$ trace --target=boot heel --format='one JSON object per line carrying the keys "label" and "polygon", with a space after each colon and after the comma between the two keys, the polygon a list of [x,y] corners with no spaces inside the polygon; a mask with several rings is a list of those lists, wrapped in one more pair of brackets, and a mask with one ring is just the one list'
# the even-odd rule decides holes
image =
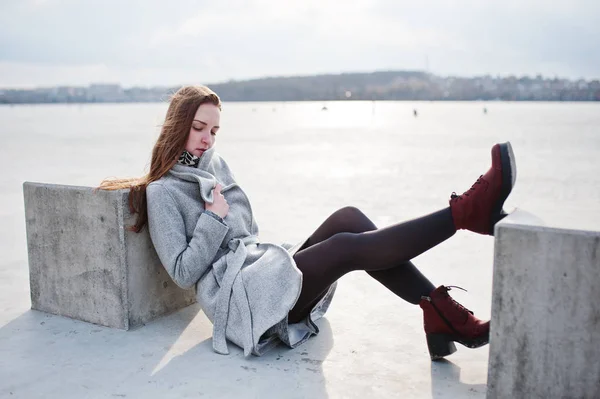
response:
{"label": "boot heel", "polygon": [[447,335],[443,334],[427,334],[426,338],[431,360],[436,360],[441,359],[453,353],[457,350],[454,342],[449,339]]}

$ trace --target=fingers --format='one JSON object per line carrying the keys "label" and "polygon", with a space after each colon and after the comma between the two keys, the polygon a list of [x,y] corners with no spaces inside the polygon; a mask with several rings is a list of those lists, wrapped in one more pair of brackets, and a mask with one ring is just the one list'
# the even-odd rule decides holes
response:
{"label": "fingers", "polygon": [[224,196],[221,192],[222,188],[223,188],[221,184],[219,183],[217,183],[214,190],[214,194],[217,198],[221,198],[225,203],[227,202]]}

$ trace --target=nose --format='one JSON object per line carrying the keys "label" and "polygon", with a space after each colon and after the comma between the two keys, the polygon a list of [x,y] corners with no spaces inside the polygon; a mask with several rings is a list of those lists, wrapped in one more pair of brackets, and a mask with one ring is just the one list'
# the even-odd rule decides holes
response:
{"label": "nose", "polygon": [[201,139],[202,143],[206,144],[210,144],[210,133],[206,133],[208,134],[203,134]]}

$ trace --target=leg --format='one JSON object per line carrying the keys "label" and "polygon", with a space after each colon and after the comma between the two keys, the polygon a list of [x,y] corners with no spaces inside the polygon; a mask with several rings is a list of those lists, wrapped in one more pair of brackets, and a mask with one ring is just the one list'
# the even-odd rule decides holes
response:
{"label": "leg", "polygon": [[[429,294],[435,287],[415,266],[412,262],[408,261],[391,268],[375,271],[366,272],[401,298],[413,304],[418,304],[422,296]],[[325,240],[338,233],[344,232],[355,233],[370,231],[377,229],[371,220],[359,210],[353,207],[345,207],[335,212],[328,218],[319,227],[309,238],[305,244],[301,247],[300,251]],[[310,302],[297,304],[289,320],[297,321],[305,317],[326,292],[330,285],[326,285],[322,292]],[[321,288],[316,288],[313,292],[317,291]],[[308,284],[305,280],[304,284]]]}
{"label": "leg", "polygon": [[491,153],[492,157],[492,165],[486,174],[481,176],[470,189],[460,196],[453,193],[450,202],[450,207],[420,218],[381,229],[356,233],[337,233],[322,241],[308,244],[306,248],[296,253],[294,257],[298,266],[304,274],[304,282],[299,300],[293,311],[297,312],[299,306],[305,307],[341,276],[349,271],[362,269],[370,272],[390,268],[406,262],[454,235],[457,228],[466,229],[484,234],[493,234],[494,226],[505,214],[502,208],[515,183],[516,175],[515,157],[509,142],[493,146]]}
{"label": "leg", "polygon": [[[387,288],[406,301],[414,304],[418,304],[423,296],[429,294],[435,287],[415,266],[411,261],[406,261],[390,268],[374,271],[366,271],[369,275],[377,280]],[[305,249],[317,243],[324,241],[338,233],[346,232],[351,233],[359,233],[369,231],[377,230],[375,224],[362,212],[358,209],[353,207],[345,207],[332,214],[309,238],[300,250]]]}
{"label": "leg", "polygon": [[396,267],[382,270],[370,271],[366,272],[386,287],[395,294],[410,303],[418,305],[424,295],[425,297],[436,288],[431,281],[426,278],[410,260]]}
{"label": "leg", "polygon": [[[450,207],[417,219],[378,230],[369,230],[358,233],[338,233],[318,242],[310,242],[293,257],[304,275],[302,290],[297,304],[290,312],[290,321],[297,320],[303,310],[332,283],[349,271],[362,269],[371,272],[381,271],[406,262],[450,237],[455,233],[457,228],[493,235],[495,225],[505,214],[502,207],[515,182],[516,172],[513,153],[509,143],[495,145],[492,149],[492,167],[466,192],[460,196],[453,193],[450,202]],[[489,338],[489,322],[482,322],[448,295],[449,287],[440,286],[422,298],[419,304],[423,309],[425,330],[431,358],[438,359],[455,352],[454,341],[469,347],[476,347],[486,344]]]}
{"label": "leg", "polygon": [[[449,208],[442,210],[423,217],[377,230],[372,230],[356,233],[350,232],[338,233],[320,242],[316,242],[327,229],[323,227],[312,236],[306,248],[296,253],[294,258],[303,275],[303,285],[301,294],[295,306],[290,312],[290,320],[298,321],[319,296],[334,282],[349,271],[355,270],[380,271],[401,265],[425,251],[452,236],[456,232]],[[374,224],[366,225],[361,230],[374,228]],[[383,280],[383,274],[379,272],[378,277]],[[423,286],[428,286],[428,280]],[[395,286],[398,292],[402,291]]]}

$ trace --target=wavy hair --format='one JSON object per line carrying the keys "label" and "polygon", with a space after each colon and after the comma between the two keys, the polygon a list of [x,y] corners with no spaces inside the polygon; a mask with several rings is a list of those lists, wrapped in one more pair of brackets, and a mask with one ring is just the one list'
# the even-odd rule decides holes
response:
{"label": "wavy hair", "polygon": [[113,179],[104,179],[97,189],[108,190],[130,189],[128,199],[130,211],[138,214],[135,225],[127,227],[130,231],[140,232],[147,223],[148,217],[146,199],[146,188],[150,183],[159,179],[167,173],[177,161],[185,148],[193,120],[198,108],[203,104],[210,103],[221,109],[221,101],[217,94],[205,86],[183,86],[170,97],[170,102],[161,132],[153,148],[149,173],[139,178]]}

